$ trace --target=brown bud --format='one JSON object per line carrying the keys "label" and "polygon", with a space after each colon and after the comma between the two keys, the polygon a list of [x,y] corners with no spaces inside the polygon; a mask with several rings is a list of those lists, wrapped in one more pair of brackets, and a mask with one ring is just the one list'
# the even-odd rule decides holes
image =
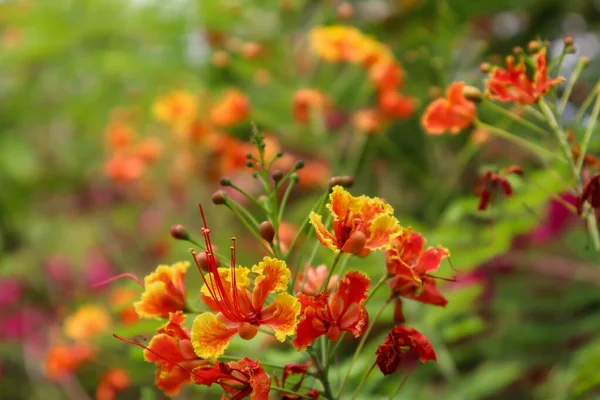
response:
{"label": "brown bud", "polygon": [[226,199],[227,197],[226,193],[222,190],[219,190],[214,193],[211,197],[213,204],[218,205],[222,205],[226,203]]}
{"label": "brown bud", "polygon": [[357,231],[352,233],[349,238],[345,243],[342,249],[343,252],[353,254],[360,253],[363,249],[366,243],[367,239],[366,235],[361,231]]}
{"label": "brown bud", "polygon": [[273,170],[272,177],[273,181],[277,183],[281,181],[283,179],[284,175],[283,171],[279,170],[275,170],[274,172]]}
{"label": "brown bud", "polygon": [[473,86],[468,85],[463,87],[463,96],[468,100],[472,102],[477,103],[481,102],[482,98],[482,94],[481,90]]}
{"label": "brown bud", "polygon": [[484,73],[488,73],[491,69],[492,68],[490,64],[485,62],[479,65],[479,68],[480,72]]}
{"label": "brown bud", "polygon": [[335,176],[330,179],[329,184],[330,187],[339,186],[341,186],[345,188],[349,188],[353,186],[354,182],[354,178],[351,176],[346,175],[348,176]]}
{"label": "brown bud", "polygon": [[[207,252],[203,251],[195,255],[196,261],[200,267],[203,271],[210,271],[208,257]],[[215,265],[216,267],[220,267],[220,263],[217,257],[214,257]]]}
{"label": "brown bud", "polygon": [[223,68],[227,66],[229,63],[229,54],[223,50],[219,50],[219,51],[214,52],[212,56],[212,61],[213,65],[219,68]]}
{"label": "brown bud", "polygon": [[249,340],[253,339],[256,335],[258,331],[257,327],[247,322],[243,322],[239,328],[238,332],[240,337],[245,340]]}
{"label": "brown bud", "polygon": [[564,50],[565,53],[570,54],[574,54],[576,51],[576,49],[574,45],[570,45],[572,46],[566,46]]}
{"label": "brown bud", "polygon": [[272,242],[275,236],[275,230],[273,224],[269,221],[263,221],[259,226],[259,234],[262,238],[268,242]]}
{"label": "brown bud", "polygon": [[513,53],[516,55],[521,55],[523,52],[523,48],[519,46],[515,46],[514,48],[513,46]]}
{"label": "brown bud", "polygon": [[527,47],[529,52],[532,53],[536,53],[541,50],[542,46],[542,43],[538,40],[533,40],[529,42]]}
{"label": "brown bud", "polygon": [[354,8],[351,4],[347,2],[342,2],[336,9],[336,13],[339,19],[347,20],[350,19],[354,14]]}
{"label": "brown bud", "polygon": [[572,36],[568,35],[563,38],[563,42],[565,46],[573,46],[574,42],[574,38]]}
{"label": "brown bud", "polygon": [[189,234],[184,226],[180,224],[176,224],[171,226],[170,229],[171,236],[175,239],[180,240],[187,240],[190,238]]}

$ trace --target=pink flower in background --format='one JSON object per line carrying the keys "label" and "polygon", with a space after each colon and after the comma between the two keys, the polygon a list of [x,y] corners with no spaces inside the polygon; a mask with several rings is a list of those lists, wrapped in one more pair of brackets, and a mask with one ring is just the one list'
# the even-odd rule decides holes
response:
{"label": "pink flower in background", "polygon": [[0,307],[5,307],[10,305],[14,303],[19,300],[22,294],[22,286],[20,281],[16,279],[9,278],[7,279],[0,280]]}
{"label": "pink flower in background", "polygon": [[91,286],[99,282],[102,282],[116,275],[116,273],[111,262],[103,253],[100,249],[93,249],[88,251],[87,259],[88,261],[85,273],[86,285]]}
{"label": "pink flower in background", "polygon": [[44,264],[44,270],[48,278],[53,281],[58,282],[67,283],[71,281],[73,276],[72,271],[72,267],[70,262],[65,256],[58,254],[54,254],[49,256],[46,260]]}

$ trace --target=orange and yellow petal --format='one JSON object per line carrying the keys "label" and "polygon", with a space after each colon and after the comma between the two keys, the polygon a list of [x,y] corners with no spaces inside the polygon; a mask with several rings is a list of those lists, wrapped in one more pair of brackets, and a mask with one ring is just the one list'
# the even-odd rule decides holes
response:
{"label": "orange and yellow petal", "polygon": [[329,197],[330,201],[327,205],[327,207],[331,212],[335,221],[344,221],[347,215],[350,210],[353,203],[353,196],[348,192],[341,186],[334,186],[331,193]]}
{"label": "orange and yellow petal", "polygon": [[355,198],[351,205],[351,211],[359,215],[363,222],[368,225],[382,214],[393,214],[394,212],[393,207],[383,200],[377,197],[372,198],[364,195]]}
{"label": "orange and yellow petal", "polygon": [[255,284],[253,292],[253,304],[256,309],[260,308],[270,293],[283,291],[287,290],[291,273],[287,267],[285,261],[270,257],[266,257],[257,265],[253,266],[252,271],[258,275],[255,279]]}
{"label": "orange and yellow petal", "polygon": [[302,310],[296,330],[296,336],[292,341],[293,346],[299,351],[305,350],[310,345],[314,342],[315,339],[327,332],[326,328],[318,329],[319,325],[314,323],[317,311],[324,310],[327,305],[327,295],[322,294],[315,296],[308,296],[301,293],[296,294]]}
{"label": "orange and yellow petal", "polygon": [[[239,289],[248,287],[250,284],[250,280],[248,276],[250,272],[249,268],[238,266],[235,270],[236,287]],[[215,295],[219,295],[219,291],[215,285],[213,288],[213,284],[216,285],[216,280],[212,272],[205,275],[205,281],[211,284],[210,288],[205,284],[201,287],[201,294],[212,299],[211,290]],[[223,282],[227,291],[231,290],[232,277],[231,268],[220,267],[217,271],[221,282]],[[214,300],[221,300],[220,297]]]}
{"label": "orange and yellow petal", "polygon": [[150,318],[163,319],[168,317],[170,313],[183,310],[185,306],[185,298],[181,299],[170,296],[167,292],[167,285],[163,282],[159,281],[146,285],[140,301],[134,303],[134,307],[137,314],[143,318]]}
{"label": "orange and yellow petal", "polygon": [[67,336],[73,339],[78,340],[89,339],[106,331],[111,326],[111,316],[105,308],[95,305],[85,305],[80,307],[77,311],[65,319],[64,326],[64,331]]}
{"label": "orange and yellow petal", "polygon": [[315,230],[316,235],[321,244],[339,254],[340,249],[337,244],[337,239],[327,230],[322,222],[322,216],[315,213],[311,212],[309,219]]}
{"label": "orange and yellow petal", "polygon": [[283,343],[287,336],[295,335],[298,322],[298,318],[301,309],[301,305],[297,298],[286,292],[278,294],[274,299],[273,303],[266,308],[261,315],[261,324],[267,325],[273,328],[276,339]]}
{"label": "orange and yellow petal", "polygon": [[180,262],[170,265],[172,266],[164,265],[159,265],[155,271],[145,277],[144,280],[145,285],[147,285],[160,281],[165,283],[172,282],[179,287],[183,287],[183,280],[188,268],[190,267],[190,263],[186,261],[184,262]]}
{"label": "orange and yellow petal", "polygon": [[191,334],[192,344],[195,352],[198,357],[215,361],[218,357],[224,353],[234,335],[238,332],[238,328],[228,328],[222,320],[216,315],[208,311],[197,316],[193,323]]}
{"label": "orange and yellow petal", "polygon": [[197,116],[198,106],[198,100],[194,95],[186,91],[178,90],[157,99],[153,106],[153,112],[156,119],[163,123],[175,125],[189,123]]}
{"label": "orange and yellow petal", "polygon": [[364,247],[371,250],[388,249],[392,244],[394,239],[401,235],[403,230],[396,218],[390,215],[385,214],[377,217],[370,226],[370,234]]}

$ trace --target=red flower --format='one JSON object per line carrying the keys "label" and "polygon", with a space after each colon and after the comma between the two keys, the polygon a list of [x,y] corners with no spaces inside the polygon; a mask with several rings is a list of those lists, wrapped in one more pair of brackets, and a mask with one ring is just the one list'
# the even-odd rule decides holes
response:
{"label": "red flower", "polygon": [[415,329],[402,326],[397,326],[392,329],[379,347],[376,352],[376,363],[384,375],[388,375],[394,373],[402,363],[412,364],[418,359],[424,363],[430,360],[437,361],[436,355],[428,339]]}
{"label": "red flower", "polygon": [[446,90],[446,98],[438,98],[428,105],[421,119],[421,123],[426,133],[433,135],[439,135],[448,132],[455,134],[471,126],[477,115],[477,110],[475,104],[465,98],[463,94],[464,82],[453,82]]}
{"label": "red flower", "polygon": [[600,209],[600,174],[598,174],[593,177],[590,180],[584,187],[582,192],[577,199],[577,203],[576,204],[578,213],[580,216],[583,212],[583,206],[585,202],[588,202],[593,209]]}
{"label": "red flower", "polygon": [[[297,392],[302,386],[306,373],[312,364],[312,362],[308,362],[303,364],[286,364],[283,369],[281,382],[275,377],[276,382],[277,386],[281,388],[285,388],[285,384],[288,377],[292,375],[297,375],[301,374],[301,379],[290,389]],[[297,400],[301,398],[299,396],[281,393],[281,400]],[[315,389],[310,389],[306,394],[311,398],[318,399],[320,395],[319,391]]]}
{"label": "red flower", "polygon": [[164,391],[166,395],[173,396],[177,394],[183,385],[190,383],[190,372],[195,368],[206,364],[207,361],[198,358],[194,352],[191,342],[190,334],[189,330],[181,326],[185,321],[185,315],[180,312],[171,313],[169,322],[158,329],[156,334],[153,337],[147,347],[134,342],[139,346],[145,348],[144,355],[145,361],[155,363],[156,367],[156,374],[155,383],[158,388]]}
{"label": "red flower", "polygon": [[[449,251],[441,246],[425,248],[426,241],[418,232],[409,232],[395,239],[392,246],[386,253],[386,266],[389,273],[392,277],[388,283],[389,287],[397,295],[428,304],[443,306],[447,305],[447,300],[439,291],[436,286],[436,278],[430,274],[438,269],[441,262],[449,256]],[[401,308],[403,303],[398,298],[395,312],[397,321],[403,321]]]}
{"label": "red flower", "polygon": [[196,384],[210,386],[214,383],[220,385],[228,396],[233,400],[240,400],[248,396],[252,400],[264,400],[269,398],[271,378],[264,370],[259,361],[253,361],[247,358],[238,361],[234,361],[227,363],[219,362],[213,365],[207,365],[196,368],[193,371],[192,379]]}
{"label": "red flower", "polygon": [[532,104],[536,102],[551,89],[558,84],[565,80],[561,77],[554,79],[549,78],[547,72],[547,64],[546,49],[544,48],[534,55],[535,70],[532,81],[528,76],[524,58],[521,56],[517,65],[515,67],[515,60],[513,56],[508,56],[506,59],[507,68],[493,67],[490,72],[486,81],[487,89],[486,94],[488,98],[504,102],[517,102],[524,105]]}
{"label": "red flower", "polygon": [[145,289],[140,301],[134,303],[135,309],[139,316],[145,318],[155,318],[159,319],[168,318],[171,313],[185,310],[186,294],[184,279],[187,270],[189,266],[189,262],[179,262],[170,266],[164,265],[159,265],[154,272],[145,277],[144,284]]}
{"label": "red flower", "polygon": [[305,349],[313,343],[315,339],[325,334],[333,341],[337,341],[340,337],[342,331],[351,331],[356,338],[363,334],[368,325],[368,314],[364,304],[370,284],[370,279],[365,275],[357,271],[350,271],[341,279],[337,290],[331,295],[323,293],[313,296],[309,296],[299,293],[297,296],[302,308],[300,321],[297,328],[297,335],[291,342],[299,351]]}
{"label": "red flower", "polygon": [[489,203],[500,188],[506,197],[512,196],[513,191],[510,182],[505,178],[512,173],[521,176],[525,175],[523,169],[519,166],[509,166],[500,173],[489,171],[484,172],[477,180],[474,187],[474,194],[480,197],[480,202],[478,208],[481,211],[486,209]]}
{"label": "red flower", "polygon": [[102,375],[96,391],[95,400],[113,400],[117,398],[118,392],[124,390],[131,385],[129,374],[122,368],[111,368]]}
{"label": "red flower", "polygon": [[406,96],[395,90],[387,90],[380,93],[378,97],[379,106],[383,113],[391,117],[398,118],[407,118],[415,111],[415,101],[412,97]]}

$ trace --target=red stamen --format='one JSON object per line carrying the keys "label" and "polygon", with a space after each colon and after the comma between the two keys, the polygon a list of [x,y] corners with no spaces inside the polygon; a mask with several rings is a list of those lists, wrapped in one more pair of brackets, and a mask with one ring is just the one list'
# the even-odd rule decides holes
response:
{"label": "red stamen", "polygon": [[122,278],[126,277],[132,279],[138,283],[142,288],[145,288],[144,284],[138,277],[131,273],[123,273],[121,274],[120,274],[100,282],[96,283],[91,286],[93,288],[97,288],[116,280]]}
{"label": "red stamen", "polygon": [[435,276],[434,275],[426,274],[426,276],[431,278],[445,281],[454,282],[458,282],[457,278],[455,277],[451,278],[447,278]]}

